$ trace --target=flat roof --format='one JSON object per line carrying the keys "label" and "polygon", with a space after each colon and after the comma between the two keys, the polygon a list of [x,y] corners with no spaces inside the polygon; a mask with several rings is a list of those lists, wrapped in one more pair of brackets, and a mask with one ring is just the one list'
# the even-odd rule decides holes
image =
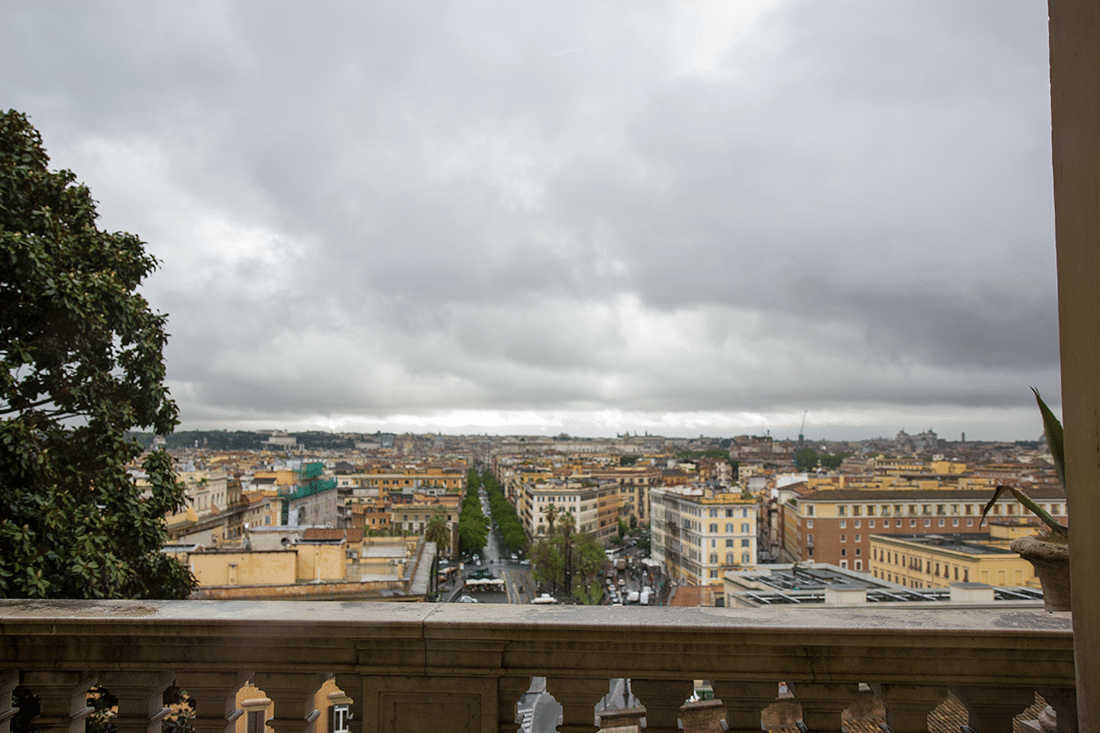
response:
{"label": "flat roof", "polygon": [[871,537],[904,543],[914,544],[926,547],[973,555],[1014,555],[1015,553],[1006,547],[989,544],[990,534],[963,534],[898,534],[894,535],[872,534]]}

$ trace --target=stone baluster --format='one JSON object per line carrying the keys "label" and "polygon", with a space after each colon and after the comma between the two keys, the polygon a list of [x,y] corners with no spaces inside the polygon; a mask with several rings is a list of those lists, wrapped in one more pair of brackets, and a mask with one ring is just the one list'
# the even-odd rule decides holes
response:
{"label": "stone baluster", "polygon": [[112,672],[100,674],[99,683],[118,699],[117,714],[112,720],[119,733],[160,733],[162,720],[170,711],[163,703],[164,692],[173,682],[175,674],[152,672]]}
{"label": "stone baluster", "polygon": [[84,733],[84,720],[93,710],[87,704],[88,690],[97,683],[97,675],[93,673],[72,671],[34,671],[23,674],[23,682],[40,700],[40,715],[34,719],[34,724],[43,733]]}
{"label": "stone baluster", "polygon": [[958,686],[950,689],[967,710],[969,718],[968,724],[970,728],[978,733],[1013,733],[1013,718],[1022,712],[1035,701],[1035,697],[1033,688],[986,687],[978,686]]}
{"label": "stone baluster", "polygon": [[788,683],[788,687],[802,707],[802,721],[807,731],[841,731],[841,714],[858,695],[859,687],[856,683],[842,684],[801,683]]}
{"label": "stone baluster", "polygon": [[275,733],[303,733],[306,729],[321,713],[314,708],[314,695],[328,678],[328,675],[313,673],[256,672],[254,684],[275,702],[275,717],[267,721],[267,725]]}
{"label": "stone baluster", "polygon": [[364,733],[364,721],[365,717],[364,706],[364,690],[363,677],[356,673],[339,673],[334,676],[337,687],[345,693],[352,701],[350,707],[351,716],[348,722],[349,733]]}
{"label": "stone baluster", "polygon": [[236,708],[236,692],[250,679],[251,673],[217,672],[205,672],[196,671],[176,674],[176,685],[195,701],[195,712],[190,721],[195,733],[231,733],[230,726],[242,712]]}
{"label": "stone baluster", "polygon": [[1076,689],[1071,688],[1047,688],[1039,690],[1039,694],[1046,700],[1048,704],[1055,712],[1057,720],[1057,730],[1061,733],[1078,733],[1078,722]]}
{"label": "stone baluster", "polygon": [[11,729],[11,720],[13,715],[19,712],[19,708],[15,708],[12,702],[12,693],[19,685],[19,672],[14,670],[0,672],[0,733],[9,733]]}
{"label": "stone baluster", "polygon": [[531,677],[500,677],[498,681],[497,701],[498,705],[498,728],[500,733],[516,733],[520,727],[517,721],[517,704],[521,697],[527,692],[531,685]]}
{"label": "stone baluster", "polygon": [[758,732],[762,730],[762,712],[778,698],[778,682],[750,682],[711,680],[716,697],[720,699],[726,708],[726,717],[727,731],[734,733]]}
{"label": "stone baluster", "polygon": [[11,718],[18,712],[18,708],[13,706],[13,691],[19,684],[19,671],[0,671],[0,733],[9,733]]}
{"label": "stone baluster", "polygon": [[632,679],[630,683],[632,692],[646,708],[646,731],[653,733],[675,733],[680,729],[678,724],[680,709],[693,692],[692,680],[670,680]]}
{"label": "stone baluster", "polygon": [[598,729],[595,725],[595,705],[607,694],[609,679],[575,678],[546,678],[546,689],[563,708],[562,716],[563,722],[557,729],[560,733],[597,733]]}
{"label": "stone baluster", "polygon": [[870,686],[886,708],[886,722],[895,733],[925,733],[928,729],[928,715],[937,707],[947,699],[947,690],[945,686],[930,686],[883,684],[874,683]]}

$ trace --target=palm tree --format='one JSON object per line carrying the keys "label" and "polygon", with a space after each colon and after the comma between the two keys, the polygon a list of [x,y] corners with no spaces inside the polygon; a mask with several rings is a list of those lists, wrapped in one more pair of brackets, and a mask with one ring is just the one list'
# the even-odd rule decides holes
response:
{"label": "palm tree", "polygon": [[561,533],[564,539],[564,584],[566,593],[572,593],[572,585],[571,581],[572,571],[572,556],[571,537],[575,529],[575,520],[574,515],[570,510],[566,510],[559,517],[561,524]]}
{"label": "palm tree", "polygon": [[554,532],[554,523],[558,516],[558,511],[554,504],[550,503],[544,508],[543,512],[546,518],[547,523],[549,527],[548,535],[552,536]]}
{"label": "palm tree", "polygon": [[561,524],[560,529],[561,534],[568,539],[575,529],[575,516],[569,509],[559,515],[558,518]]}
{"label": "palm tree", "polygon": [[448,524],[445,511],[439,508],[433,515],[429,521],[425,531],[425,539],[435,543],[439,554],[444,554],[450,549],[451,543],[451,530]]}

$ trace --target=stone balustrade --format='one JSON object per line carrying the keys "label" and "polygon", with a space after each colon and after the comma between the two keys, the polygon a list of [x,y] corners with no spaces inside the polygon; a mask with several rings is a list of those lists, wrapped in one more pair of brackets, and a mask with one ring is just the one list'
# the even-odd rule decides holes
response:
{"label": "stone balustrade", "polygon": [[1071,616],[1034,610],[970,608],[779,608],[757,609],[447,605],[334,602],[278,602],[0,601],[3,646],[0,667],[0,733],[7,733],[12,688],[21,683],[40,697],[41,713],[35,722],[42,733],[80,733],[87,713],[86,690],[97,683],[118,696],[118,733],[157,733],[164,714],[161,692],[174,682],[196,700],[195,733],[226,733],[242,713],[234,705],[236,691],[250,678],[275,704],[267,726],[275,733],[301,733],[320,713],[313,709],[313,694],[329,676],[352,700],[351,733],[517,731],[516,704],[535,677],[546,677],[546,688],[563,707],[561,731],[596,731],[593,708],[607,692],[609,678],[630,678],[633,693],[645,707],[646,731],[675,731],[680,708],[696,679],[709,680],[725,707],[729,731],[761,730],[761,711],[775,700],[778,682],[785,682],[799,703],[808,730],[840,731],[842,713],[865,682],[883,702],[894,733],[926,731],[926,715],[952,692],[968,709],[971,728],[981,733],[1012,730],[1011,718],[1032,703],[1036,690],[1059,709],[1059,731],[1074,731],[1074,667]]}

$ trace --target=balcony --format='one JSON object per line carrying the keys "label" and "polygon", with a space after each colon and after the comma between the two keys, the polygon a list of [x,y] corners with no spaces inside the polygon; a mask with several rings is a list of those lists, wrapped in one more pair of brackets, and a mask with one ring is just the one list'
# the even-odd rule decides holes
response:
{"label": "balcony", "polygon": [[322,711],[313,711],[313,694],[329,676],[352,699],[350,733],[413,731],[516,731],[517,703],[535,676],[547,678],[547,689],[563,707],[562,731],[596,731],[594,706],[608,691],[608,678],[630,677],[633,692],[645,707],[646,731],[676,732],[680,708],[696,679],[711,680],[730,731],[761,730],[761,712],[776,700],[778,682],[787,682],[809,731],[840,731],[842,714],[866,682],[882,702],[894,733],[927,731],[927,714],[952,694],[968,708],[970,727],[981,733],[1012,731],[1012,718],[1032,703],[1036,690],[1058,710],[1059,731],[1075,731],[1073,640],[1070,615],[1029,610],[970,607],[946,609],[811,608],[721,609],[289,602],[0,601],[3,663],[0,668],[0,731],[6,733],[11,689],[20,682],[41,697],[42,713],[36,720],[42,733],[83,730],[86,690],[98,683],[119,697],[118,733],[157,731],[162,713],[161,692],[174,681],[196,700],[195,733],[223,733],[236,727],[235,692],[250,676],[275,704],[267,726],[275,733],[301,733]]}

